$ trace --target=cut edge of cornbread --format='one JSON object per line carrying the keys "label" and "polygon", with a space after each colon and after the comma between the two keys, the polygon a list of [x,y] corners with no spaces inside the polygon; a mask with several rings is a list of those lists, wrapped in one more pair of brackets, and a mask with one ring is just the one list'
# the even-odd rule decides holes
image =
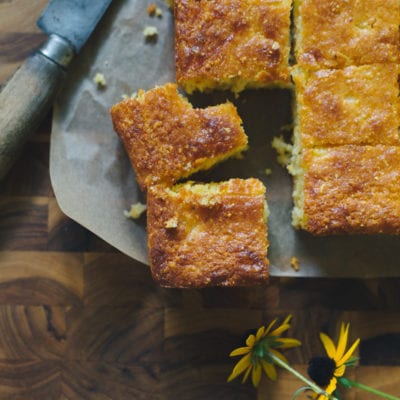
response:
{"label": "cut edge of cornbread", "polygon": [[304,171],[302,165],[301,153],[297,152],[293,152],[291,162],[288,167],[288,171],[293,177],[293,184],[292,197],[294,205],[292,211],[292,225],[297,229],[301,229],[305,228],[306,223],[305,219],[304,210]]}
{"label": "cut edge of cornbread", "polygon": [[238,94],[247,89],[291,89],[293,85],[290,81],[286,82],[282,80],[282,81],[259,82],[246,80],[239,77],[233,77],[223,80],[200,78],[181,80],[178,82],[185,92],[192,95],[196,91],[203,93],[210,92],[214,90],[228,90],[236,94]]}

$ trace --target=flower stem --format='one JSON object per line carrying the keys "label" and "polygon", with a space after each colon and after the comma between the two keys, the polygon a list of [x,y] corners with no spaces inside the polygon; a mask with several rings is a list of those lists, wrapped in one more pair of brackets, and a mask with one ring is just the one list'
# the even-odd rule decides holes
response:
{"label": "flower stem", "polygon": [[354,381],[348,380],[351,386],[357,388],[358,388],[370,393],[375,394],[385,399],[392,400],[400,400],[400,398],[383,392],[365,385]]}
{"label": "flower stem", "polygon": [[[305,383],[315,392],[319,394],[321,393],[325,395],[330,399],[333,400],[337,400],[336,398],[328,394],[322,389],[314,383],[305,377],[287,364],[278,357],[271,353],[267,354],[276,364],[285,369],[291,373],[296,377]],[[400,399],[394,398],[392,398],[398,400]]]}

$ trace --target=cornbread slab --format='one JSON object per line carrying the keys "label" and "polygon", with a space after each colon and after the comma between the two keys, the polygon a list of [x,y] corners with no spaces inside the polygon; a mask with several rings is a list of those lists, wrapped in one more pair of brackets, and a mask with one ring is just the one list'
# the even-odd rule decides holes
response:
{"label": "cornbread slab", "polygon": [[147,216],[149,255],[153,278],[162,286],[180,288],[214,286],[246,286],[267,283],[269,274],[267,255],[268,242],[267,238],[265,188],[261,181],[254,179],[233,179],[221,183],[197,184],[192,182],[186,183],[170,188],[159,186],[150,187],[148,193],[148,209]]}
{"label": "cornbread slab", "polygon": [[295,208],[293,213],[295,223],[300,227],[315,235],[341,234],[350,233],[376,234],[380,233],[393,234],[400,234],[400,147],[393,146],[375,145],[377,146],[340,146],[332,148],[304,149],[298,163],[297,173],[295,177]]}
{"label": "cornbread slab", "polygon": [[111,107],[111,115],[114,127],[123,142],[136,174],[136,178],[141,188],[145,191],[150,185],[161,184],[169,185],[202,169],[208,169],[218,162],[246,150],[247,146],[247,138],[242,127],[242,121],[232,103],[227,103],[203,109],[194,109],[190,103],[178,93],[176,84],[168,83],[145,92],[141,90],[136,98],[127,99]]}
{"label": "cornbread slab", "polygon": [[272,86],[288,86],[290,82],[289,64],[290,42],[290,15],[292,0],[273,1],[266,0],[174,0],[176,77],[178,84],[182,86],[186,92],[191,93],[195,90],[203,91],[211,89],[229,89],[235,92],[239,92],[246,88],[258,88]]}
{"label": "cornbread slab", "polygon": [[400,145],[399,130],[400,125],[399,112],[399,87],[398,83],[399,69],[398,64],[375,64],[360,66],[351,66],[338,70],[332,69],[326,70],[310,71],[300,67],[293,68],[292,74],[296,89],[294,106],[295,110],[295,123],[294,134],[296,146],[305,147],[320,147],[355,144],[362,145],[373,145],[377,144],[394,145]]}
{"label": "cornbread slab", "polygon": [[[106,15],[80,54],[80,62],[72,65],[68,73],[68,81],[55,104],[52,127],[50,161],[51,182],[58,204],[64,213],[128,256],[125,261],[133,268],[144,268],[149,263],[145,215],[136,220],[125,218],[123,210],[129,210],[131,203],[147,202],[138,186],[129,158],[120,139],[114,132],[109,113],[110,106],[121,100],[121,94],[130,94],[141,88],[147,90],[175,80],[174,39],[174,17],[163,0],[154,0],[163,11],[162,18],[150,18],[146,10],[150,0],[113,1],[111,12]],[[232,177],[246,178],[256,177],[268,187],[268,204],[270,211],[268,228],[270,276],[302,278],[326,277],[369,278],[400,277],[398,254],[400,235],[355,235],[316,237],[304,231],[294,229],[291,222],[292,202],[292,177],[276,162],[276,153],[269,144],[275,136],[283,135],[289,141],[292,131],[281,128],[292,123],[290,90],[267,89],[242,91],[237,99],[233,93],[217,91],[210,93],[196,93],[189,98],[194,107],[204,107],[225,102],[227,98],[236,105],[249,139],[249,147],[241,160],[231,158],[209,170],[196,174],[195,181],[225,181]],[[155,25],[160,33],[155,41],[147,42],[142,31],[148,25]],[[104,74],[107,84],[105,89],[99,91],[92,81],[97,71]],[[299,259],[299,271],[294,270],[289,262],[294,255]],[[266,175],[266,169],[273,172]]]}
{"label": "cornbread slab", "polygon": [[360,65],[378,63],[394,63],[399,61],[399,46],[400,4],[397,0],[294,0],[295,39],[295,52],[297,64],[310,69],[333,68],[342,68],[349,65]]}

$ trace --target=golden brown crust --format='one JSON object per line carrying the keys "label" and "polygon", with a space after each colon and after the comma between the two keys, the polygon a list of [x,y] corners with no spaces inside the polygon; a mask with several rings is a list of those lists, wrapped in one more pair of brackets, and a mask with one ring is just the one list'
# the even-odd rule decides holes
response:
{"label": "golden brown crust", "polygon": [[273,83],[289,85],[290,81],[289,67],[290,33],[290,18],[291,0],[285,0],[278,2],[272,2],[268,0],[221,0],[217,1],[203,0],[176,0],[174,4],[175,24],[175,46],[177,82],[189,93],[195,88],[199,90],[218,88],[229,88],[237,92],[242,90],[246,87],[264,87]]}
{"label": "golden brown crust", "polygon": [[386,63],[397,62],[399,58],[398,50],[399,40],[400,8],[398,0],[350,0],[346,1],[340,0],[295,0],[296,48],[296,56],[298,64],[311,68],[341,68],[348,65],[359,65],[375,63]]}
{"label": "golden brown crust", "polygon": [[398,109],[399,105],[399,96],[398,82],[399,68],[397,64],[375,64],[362,66],[351,66],[341,70],[322,70],[310,72],[298,67],[293,70],[293,77],[296,87],[297,112],[298,120],[297,132],[300,136],[300,142],[303,147],[320,147],[350,144],[369,145],[381,144],[394,145],[400,145],[398,129],[400,125]]}
{"label": "golden brown crust", "polygon": [[269,275],[267,255],[268,244],[266,223],[264,217],[265,188],[261,182],[255,179],[233,179],[226,182],[209,186],[185,184],[179,185],[171,190],[160,186],[152,186],[148,192],[148,209],[147,213],[149,254],[153,277],[161,286],[168,287],[245,286],[266,283]]}
{"label": "golden brown crust", "polygon": [[343,146],[326,149],[304,149],[302,163],[304,171],[304,229],[316,235],[338,234],[349,233],[363,233],[370,234],[377,233],[400,234],[400,147],[377,145],[375,146]]}
{"label": "golden brown crust", "polygon": [[136,174],[137,182],[143,190],[153,184],[172,184],[181,178],[186,177],[200,169],[207,169],[217,162],[235,153],[247,149],[247,138],[241,125],[242,122],[233,104],[228,103],[203,109],[193,109],[190,103],[178,94],[176,85],[170,83],[146,92],[140,92],[138,98],[132,98],[114,105],[111,110],[111,116],[115,130],[122,139]]}

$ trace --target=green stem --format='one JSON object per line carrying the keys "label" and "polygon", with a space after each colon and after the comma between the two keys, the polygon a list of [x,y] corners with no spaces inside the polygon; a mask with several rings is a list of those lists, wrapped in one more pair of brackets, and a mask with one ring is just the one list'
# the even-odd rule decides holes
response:
{"label": "green stem", "polygon": [[313,382],[308,379],[287,364],[278,357],[271,353],[267,354],[274,362],[276,364],[285,369],[291,373],[296,377],[305,383],[316,393],[320,394],[320,393],[325,395],[331,400],[337,400],[336,398],[328,394],[322,389]]}
{"label": "green stem", "polygon": [[389,400],[400,400],[400,398],[395,396],[393,396],[378,390],[365,385],[354,381],[348,380],[348,381],[352,387],[355,387],[363,390],[367,392],[375,394]]}

